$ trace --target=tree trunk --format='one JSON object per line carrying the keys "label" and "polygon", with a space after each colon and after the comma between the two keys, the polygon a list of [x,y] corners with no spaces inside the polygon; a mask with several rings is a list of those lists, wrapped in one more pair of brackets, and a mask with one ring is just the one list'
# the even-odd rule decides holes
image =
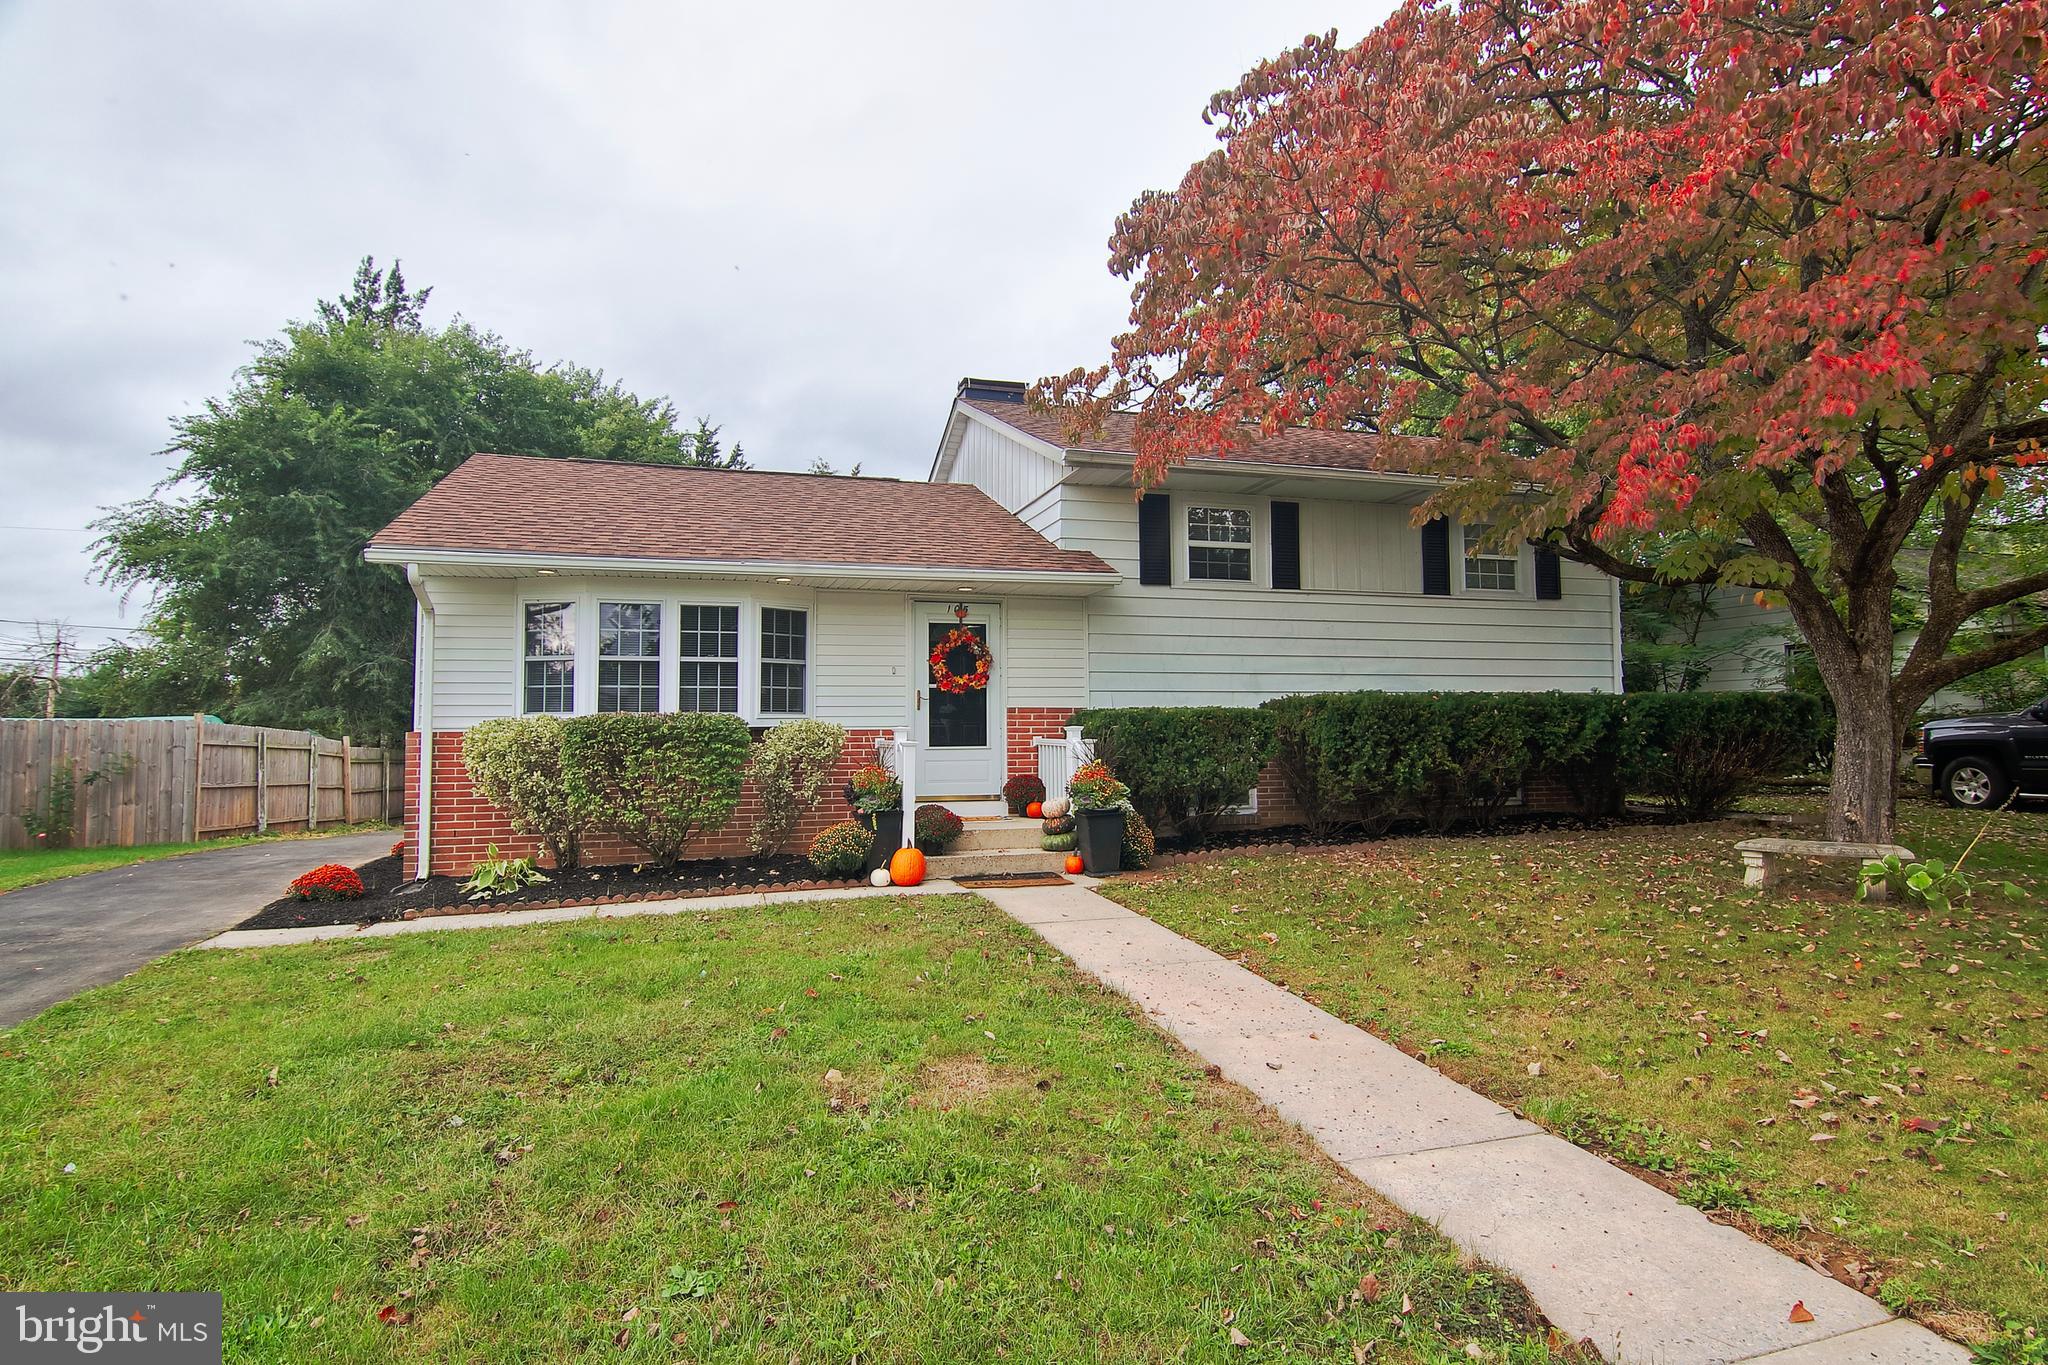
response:
{"label": "tree trunk", "polygon": [[1846,693],[1830,682],[1836,713],[1836,740],[1826,815],[1826,838],[1865,843],[1893,843],[1898,754],[1903,725],[1895,719],[1889,677],[1861,675],[1853,679]]}
{"label": "tree trunk", "polygon": [[1889,843],[1893,841],[1897,760],[1906,717],[1901,711],[1893,671],[1893,637],[1889,614],[1890,574],[1850,586],[1845,620],[1819,593],[1788,593],[1788,605],[1808,644],[1836,711],[1836,738],[1826,818],[1826,838],[1848,842]]}

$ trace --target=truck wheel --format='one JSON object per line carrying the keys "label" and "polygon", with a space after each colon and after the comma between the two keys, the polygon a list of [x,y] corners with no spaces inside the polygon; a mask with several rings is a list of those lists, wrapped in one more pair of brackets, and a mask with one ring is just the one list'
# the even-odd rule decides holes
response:
{"label": "truck wheel", "polygon": [[1951,761],[1943,768],[1938,785],[1939,794],[1950,805],[1970,809],[1979,809],[1997,806],[2005,800],[2010,786],[1995,763],[1987,759],[1974,756],[1966,756]]}

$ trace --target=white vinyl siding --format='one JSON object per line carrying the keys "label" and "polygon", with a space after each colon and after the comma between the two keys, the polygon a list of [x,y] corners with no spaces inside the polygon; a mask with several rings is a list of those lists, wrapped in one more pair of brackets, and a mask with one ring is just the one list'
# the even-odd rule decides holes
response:
{"label": "white vinyl siding", "polygon": [[1047,455],[970,416],[966,419],[960,447],[954,458],[949,482],[975,485],[1006,510],[1018,512],[1054,486],[1062,474],[1061,467]]}
{"label": "white vinyl siding", "polygon": [[1063,488],[1063,548],[1092,550],[1125,574],[1122,584],[1087,599],[1089,705],[1247,704],[1297,692],[1372,689],[1545,690],[1612,691],[1614,672],[1613,582],[1571,561],[1561,564],[1562,600],[1550,603],[1501,593],[1432,598],[1421,594],[1419,537],[1405,506],[1303,501],[1303,592],[1248,591],[1242,584],[1147,587],[1137,584],[1137,512],[1126,489],[1068,485]]}
{"label": "white vinyl siding", "polygon": [[1007,598],[1003,600],[1005,656],[1001,663],[1005,670],[1006,704],[1015,708],[1080,708],[1088,702],[1087,623],[1087,598]]}
{"label": "white vinyl siding", "polygon": [[825,591],[817,594],[812,622],[812,658],[816,675],[810,715],[848,727],[901,727],[910,724],[910,683],[907,672],[910,652],[909,600],[901,593],[858,591]]}
{"label": "white vinyl siding", "polygon": [[1712,600],[1715,616],[1701,625],[1697,642],[1704,646],[1721,646],[1724,652],[1715,657],[1702,689],[1713,691],[1752,690],[1781,690],[1785,684],[1786,668],[1785,642],[1799,638],[1787,607],[1759,607],[1755,601],[1756,590],[1747,588],[1716,588]]}

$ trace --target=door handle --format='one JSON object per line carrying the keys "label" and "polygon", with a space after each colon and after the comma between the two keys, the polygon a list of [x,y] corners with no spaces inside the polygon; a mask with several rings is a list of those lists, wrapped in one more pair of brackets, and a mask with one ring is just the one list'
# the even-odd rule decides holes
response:
{"label": "door handle", "polygon": [[921,688],[914,691],[914,709],[921,711],[924,694],[924,690]]}

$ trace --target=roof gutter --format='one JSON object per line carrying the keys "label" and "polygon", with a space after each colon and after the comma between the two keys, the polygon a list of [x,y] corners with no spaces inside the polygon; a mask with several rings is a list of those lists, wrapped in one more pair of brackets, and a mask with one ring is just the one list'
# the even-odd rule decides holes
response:
{"label": "roof gutter", "polygon": [[434,605],[417,563],[408,562],[405,566],[406,579],[420,610],[416,665],[416,700],[414,722],[419,734],[416,810],[415,879],[425,881],[431,866],[434,756],[434,732],[433,715],[436,624]]}
{"label": "roof gutter", "polygon": [[967,566],[946,567],[763,560],[664,559],[635,556],[609,556],[374,545],[365,548],[364,557],[368,562],[406,564],[409,578],[423,565],[459,565],[532,569],[570,564],[581,570],[657,574],[786,575],[792,577],[892,577],[951,584],[976,576],[1017,584],[1112,586],[1123,579],[1117,570],[1023,570]]}

